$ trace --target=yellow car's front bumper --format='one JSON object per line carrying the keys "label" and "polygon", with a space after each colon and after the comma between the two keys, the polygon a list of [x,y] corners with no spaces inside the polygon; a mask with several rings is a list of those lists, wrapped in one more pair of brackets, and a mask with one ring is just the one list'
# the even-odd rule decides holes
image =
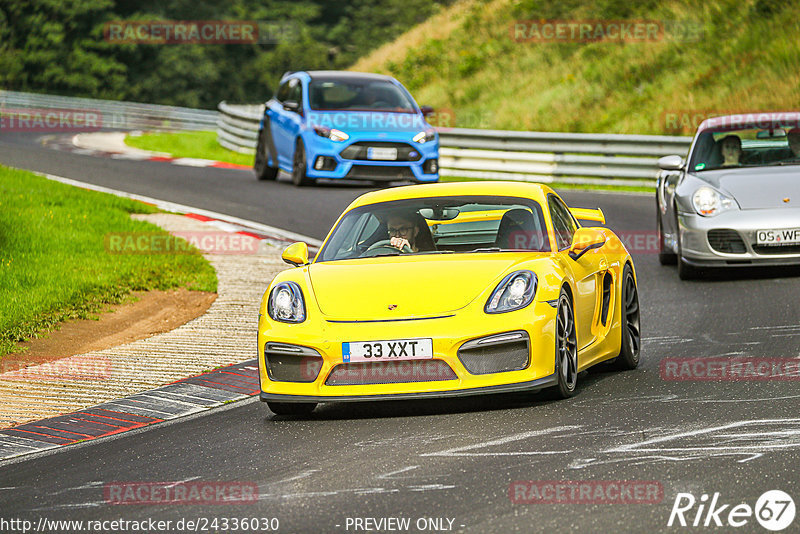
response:
{"label": "yellow car's front bumper", "polygon": [[[335,322],[313,317],[300,324],[279,323],[265,316],[260,317],[258,337],[261,401],[310,402],[409,399],[466,395],[522,390],[536,390],[556,384],[555,365],[555,308],[546,302],[535,302],[521,310],[503,314],[488,315],[481,310],[462,310],[452,315],[423,319],[373,322]],[[526,333],[528,348],[527,363],[508,371],[477,374],[473,363],[471,373],[459,357],[459,352],[469,342],[509,332]],[[433,344],[433,360],[407,360],[379,369],[374,364],[347,364],[343,361],[342,342],[430,338]],[[270,374],[265,355],[267,345],[273,355],[275,348],[287,355],[282,361],[289,361],[293,352],[307,361],[292,381],[276,380]],[[502,343],[496,343],[494,348],[502,353]]]}

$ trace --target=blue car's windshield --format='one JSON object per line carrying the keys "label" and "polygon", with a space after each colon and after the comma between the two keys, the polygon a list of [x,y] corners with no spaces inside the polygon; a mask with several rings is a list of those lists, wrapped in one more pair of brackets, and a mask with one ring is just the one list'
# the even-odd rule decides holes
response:
{"label": "blue car's windshield", "polygon": [[417,109],[413,101],[407,93],[390,81],[371,79],[358,79],[350,78],[337,80],[328,78],[321,80],[312,80],[309,85],[309,97],[311,109],[319,111],[376,111],[410,113],[416,113]]}

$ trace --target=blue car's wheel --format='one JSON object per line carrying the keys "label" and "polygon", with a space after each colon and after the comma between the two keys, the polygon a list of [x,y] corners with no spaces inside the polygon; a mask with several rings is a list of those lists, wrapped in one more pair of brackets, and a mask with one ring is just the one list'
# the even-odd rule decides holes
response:
{"label": "blue car's wheel", "polygon": [[278,167],[269,167],[270,158],[274,163],[277,159],[271,149],[271,139],[269,139],[269,124],[267,123],[259,132],[258,140],[254,164],[254,171],[258,180],[275,180],[278,173]]}
{"label": "blue car's wheel", "polygon": [[295,185],[299,187],[305,186],[310,184],[314,181],[307,177],[307,165],[305,148],[302,139],[297,139],[293,161],[292,180]]}

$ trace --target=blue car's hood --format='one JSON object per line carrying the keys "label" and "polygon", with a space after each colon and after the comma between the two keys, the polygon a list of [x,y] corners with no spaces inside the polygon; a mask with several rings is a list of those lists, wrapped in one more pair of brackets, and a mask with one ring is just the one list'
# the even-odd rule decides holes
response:
{"label": "blue car's hood", "polygon": [[309,111],[308,116],[309,126],[319,126],[338,129],[349,134],[355,133],[388,132],[404,132],[416,134],[431,127],[420,113],[379,112],[359,111]]}

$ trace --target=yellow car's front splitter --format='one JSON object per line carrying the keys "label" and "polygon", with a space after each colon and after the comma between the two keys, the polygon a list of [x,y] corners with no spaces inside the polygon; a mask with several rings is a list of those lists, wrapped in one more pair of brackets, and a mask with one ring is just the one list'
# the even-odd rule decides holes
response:
{"label": "yellow car's front splitter", "polygon": [[[259,326],[259,367],[263,401],[298,402],[388,400],[471,395],[524,390],[533,391],[555,385],[555,308],[546,302],[534,302],[523,310],[497,315],[463,312],[443,317],[412,320],[369,322],[336,322],[320,318],[297,325],[279,323],[263,317]],[[393,340],[431,340],[432,358],[394,361],[384,355],[369,362],[346,361],[348,349],[342,344]]]}

